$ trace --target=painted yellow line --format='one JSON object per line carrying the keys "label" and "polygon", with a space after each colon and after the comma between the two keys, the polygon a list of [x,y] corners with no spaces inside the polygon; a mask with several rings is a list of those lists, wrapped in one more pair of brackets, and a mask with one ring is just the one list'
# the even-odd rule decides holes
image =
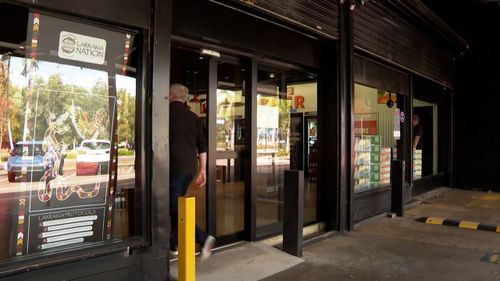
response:
{"label": "painted yellow line", "polygon": [[466,221],[462,221],[459,223],[459,227],[461,228],[477,230],[479,223],[479,222]]}
{"label": "painted yellow line", "polygon": [[442,225],[444,221],[444,219],[443,218],[433,217],[428,217],[426,221],[426,225],[427,224]]}
{"label": "painted yellow line", "polygon": [[496,232],[499,233],[500,233],[500,225],[498,226],[497,227]]}
{"label": "painted yellow line", "polygon": [[480,197],[480,200],[491,201],[500,201],[500,194],[495,194],[491,193],[493,194],[486,194]]}
{"label": "painted yellow line", "polygon": [[499,255],[492,255],[490,258],[490,262],[493,263],[497,263],[497,262],[499,259]]}

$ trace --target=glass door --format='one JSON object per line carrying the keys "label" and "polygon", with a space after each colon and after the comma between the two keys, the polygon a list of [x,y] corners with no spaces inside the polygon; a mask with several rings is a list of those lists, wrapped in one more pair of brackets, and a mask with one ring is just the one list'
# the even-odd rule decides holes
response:
{"label": "glass door", "polygon": [[254,119],[256,123],[256,177],[255,181],[256,205],[256,217],[257,237],[263,237],[276,234],[282,231],[284,194],[288,191],[284,185],[284,170],[304,170],[304,224],[311,224],[318,221],[318,189],[317,185],[318,167],[317,128],[317,76],[311,73],[296,69],[279,68],[259,64],[257,74],[257,115]]}
{"label": "glass door", "polygon": [[177,47],[172,49],[173,81],[183,83],[191,90],[187,104],[203,121],[206,126],[208,145],[207,184],[206,189],[197,189],[194,182],[189,189],[188,195],[197,196],[197,224],[209,233],[217,238],[217,246],[240,240],[280,233],[283,219],[284,171],[288,169],[304,170],[304,224],[316,223],[319,219],[317,178],[318,174],[317,120],[317,76],[302,70],[257,65],[250,60],[224,55],[217,57],[200,54],[199,49]]}
{"label": "glass door", "polygon": [[219,58],[210,58],[210,83],[208,117],[209,145],[209,182],[209,220],[212,224],[210,228],[218,239],[218,245],[243,239],[243,234],[245,230],[245,202],[246,176],[248,172],[247,155],[247,141],[245,137],[245,120],[246,116],[245,105],[247,68],[239,58],[226,56]]}
{"label": "glass door", "polygon": [[245,136],[245,93],[248,68],[237,58],[224,55],[220,58],[202,54],[199,48],[175,45],[172,49],[172,60],[171,83],[180,83],[189,88],[189,95],[186,106],[199,117],[204,125],[208,143],[207,183],[205,188],[198,188],[194,181],[189,185],[187,196],[196,196],[196,222],[198,226],[217,238],[217,246],[243,239],[245,228],[245,194],[247,169],[249,169],[247,153],[247,144]]}
{"label": "glass door", "polygon": [[[206,130],[208,125],[207,120],[207,106],[209,75],[209,58],[200,55],[198,49],[177,45],[173,45],[171,52],[171,84],[177,83],[186,86],[189,90],[189,95],[185,105],[199,117]],[[186,196],[196,197],[196,223],[202,230],[207,230],[207,188],[198,188],[195,179],[190,183]]]}

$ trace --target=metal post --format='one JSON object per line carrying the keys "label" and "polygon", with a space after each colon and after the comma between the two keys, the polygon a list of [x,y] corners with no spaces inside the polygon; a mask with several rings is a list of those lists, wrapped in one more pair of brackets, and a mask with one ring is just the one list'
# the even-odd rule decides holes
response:
{"label": "metal post", "polygon": [[195,210],[196,206],[195,197],[179,197],[178,200],[178,247],[179,251],[178,256],[178,281],[195,281],[195,216],[196,212]]}
{"label": "metal post", "polygon": [[284,173],[284,187],[285,191],[284,204],[283,238],[283,250],[288,253],[295,256],[300,257],[302,256],[303,226],[303,201],[304,179],[304,173],[300,170],[286,170]]}
{"label": "metal post", "polygon": [[404,216],[405,196],[405,160],[394,160],[391,164],[391,179],[392,183],[391,198],[391,212],[396,213],[396,215],[401,217]]}

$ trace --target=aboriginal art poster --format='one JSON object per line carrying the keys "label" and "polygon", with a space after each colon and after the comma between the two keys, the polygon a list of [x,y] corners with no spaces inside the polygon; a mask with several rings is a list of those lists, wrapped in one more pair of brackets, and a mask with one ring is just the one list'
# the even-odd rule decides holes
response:
{"label": "aboriginal art poster", "polygon": [[126,69],[122,66],[127,64],[131,35],[69,21],[37,13],[31,13],[26,49],[30,57],[10,59],[13,85],[20,88],[18,100],[20,110],[17,114],[18,125],[13,134],[12,141],[19,159],[19,166],[13,181],[20,191],[16,209],[17,227],[14,226],[12,254],[17,256],[43,251],[49,251],[65,246],[72,246],[111,239],[113,204],[116,186],[117,154],[117,110],[116,77]]}

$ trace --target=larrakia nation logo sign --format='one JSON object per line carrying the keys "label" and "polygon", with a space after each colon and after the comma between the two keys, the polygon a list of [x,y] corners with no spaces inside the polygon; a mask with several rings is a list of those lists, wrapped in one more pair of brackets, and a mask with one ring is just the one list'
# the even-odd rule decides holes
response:
{"label": "larrakia nation logo sign", "polygon": [[64,31],[61,31],[59,39],[59,44],[58,55],[60,58],[79,61],[96,64],[102,65],[105,61],[106,45],[106,41],[102,39],[78,34]]}

